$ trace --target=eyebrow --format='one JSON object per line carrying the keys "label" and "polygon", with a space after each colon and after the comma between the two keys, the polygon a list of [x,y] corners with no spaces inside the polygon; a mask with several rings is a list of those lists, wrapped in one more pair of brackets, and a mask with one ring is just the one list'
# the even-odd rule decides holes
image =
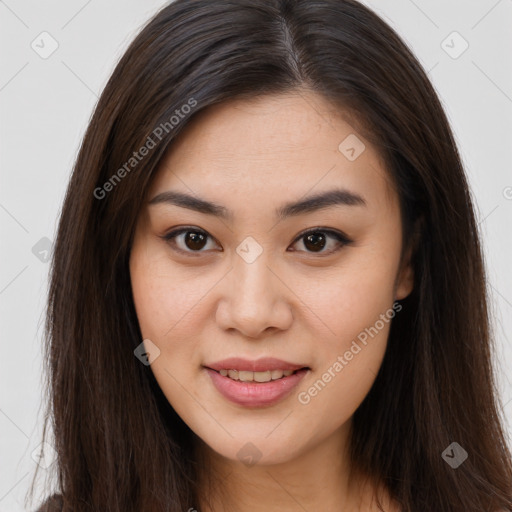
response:
{"label": "eyebrow", "polygon": [[[297,201],[287,203],[276,209],[274,213],[278,220],[282,220],[286,218],[316,211],[339,205],[348,206],[366,206],[366,202],[362,196],[344,189],[335,189],[316,194]],[[185,208],[209,215],[232,221],[234,217],[233,213],[225,207],[203,199],[180,192],[174,191],[166,191],[158,194],[149,201],[148,205],[163,204],[169,204]]]}

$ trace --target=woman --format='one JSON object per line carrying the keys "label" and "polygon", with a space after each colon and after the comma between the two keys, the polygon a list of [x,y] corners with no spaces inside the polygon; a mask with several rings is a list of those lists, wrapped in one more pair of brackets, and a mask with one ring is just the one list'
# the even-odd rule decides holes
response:
{"label": "woman", "polygon": [[40,510],[254,511],[259,510],[432,511],[512,510],[512,461],[502,426],[491,363],[492,345],[480,242],[470,193],[452,132],[436,94],[420,65],[395,32],[371,11],[354,0],[286,1],[177,0],[161,10],[142,30],[118,64],[99,101],[80,150],[62,210],[51,275],[46,342],[51,417],[55,433],[59,490]]}

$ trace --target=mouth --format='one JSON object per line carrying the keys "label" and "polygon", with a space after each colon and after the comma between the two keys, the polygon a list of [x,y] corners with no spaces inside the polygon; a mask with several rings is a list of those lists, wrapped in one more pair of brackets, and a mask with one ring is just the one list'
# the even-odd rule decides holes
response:
{"label": "mouth", "polygon": [[310,367],[297,365],[293,368],[275,368],[257,371],[234,369],[225,363],[216,369],[208,366],[203,367],[209,376],[214,388],[228,401],[247,408],[257,408],[274,406],[289,396],[307,374],[311,372]]}
{"label": "mouth", "polygon": [[285,399],[307,374],[311,373],[311,368],[303,363],[295,363],[272,357],[264,357],[256,360],[252,360],[240,357],[231,357],[215,362],[204,364],[203,367],[209,376],[213,385],[222,396],[232,402],[247,407],[264,407],[273,405]]}
{"label": "mouth", "polygon": [[309,367],[304,367],[293,370],[276,369],[263,371],[253,371],[241,370],[224,368],[217,370],[207,367],[205,367],[216,372],[222,376],[230,379],[236,381],[255,383],[266,383],[283,379],[303,370],[309,370]]}

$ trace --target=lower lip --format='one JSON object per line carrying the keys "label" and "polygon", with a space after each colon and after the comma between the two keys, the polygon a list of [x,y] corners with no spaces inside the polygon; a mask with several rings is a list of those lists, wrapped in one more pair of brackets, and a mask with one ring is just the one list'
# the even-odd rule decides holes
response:
{"label": "lower lip", "polygon": [[305,368],[297,371],[291,375],[272,381],[261,383],[238,381],[232,379],[221,375],[216,371],[209,368],[205,368],[210,376],[215,387],[224,397],[239,405],[257,407],[273,405],[286,397],[299,383],[309,370]]}

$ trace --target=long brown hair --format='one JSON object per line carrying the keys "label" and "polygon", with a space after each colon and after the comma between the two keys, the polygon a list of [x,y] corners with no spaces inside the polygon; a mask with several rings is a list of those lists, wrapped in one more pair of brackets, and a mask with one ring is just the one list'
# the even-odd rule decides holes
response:
{"label": "long brown hair", "polygon": [[[404,224],[404,241],[417,240],[414,256],[415,286],[392,323],[386,355],[371,391],[354,414],[350,462],[361,471],[382,480],[405,512],[476,512],[512,509],[512,463],[504,432],[493,368],[493,347],[482,251],[470,192],[454,138],[440,101],[420,64],[397,34],[373,12],[354,0],[176,0],[159,11],[142,29],[116,67],[99,100],[81,145],[64,201],[52,261],[45,336],[48,405],[43,434],[46,440],[49,421],[55,437],[57,489],[64,511],[182,511],[198,507],[197,464],[193,448],[194,434],[169,405],[150,369],[133,355],[142,340],[132,299],[128,263],[136,220],[157,165],[177,134],[206,107],[226,100],[309,89],[334,102],[379,150],[399,193]],[[467,459],[455,469],[442,454],[455,442],[467,452]]]}

